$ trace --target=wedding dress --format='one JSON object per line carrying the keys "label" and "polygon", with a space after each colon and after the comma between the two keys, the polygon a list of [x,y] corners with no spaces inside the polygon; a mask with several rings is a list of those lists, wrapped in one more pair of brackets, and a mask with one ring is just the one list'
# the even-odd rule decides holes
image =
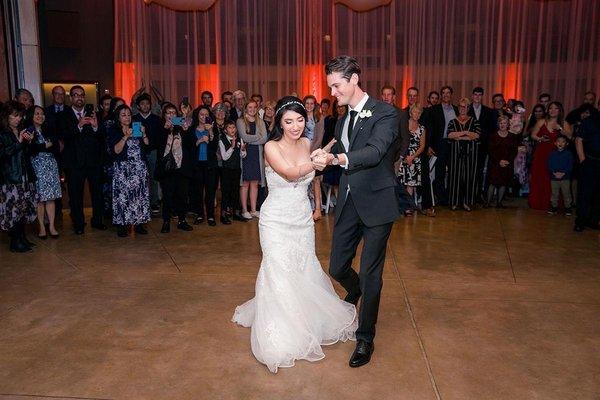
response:
{"label": "wedding dress", "polygon": [[329,278],[324,272],[315,253],[315,234],[311,207],[307,193],[308,186],[314,177],[314,172],[290,183],[276,173],[271,167],[266,166],[266,174],[269,194],[261,208],[259,229],[263,258],[256,282],[254,298],[237,307],[232,320],[245,327],[251,327],[251,348],[256,359],[267,366],[271,372],[276,373],[279,367],[292,367],[296,360],[316,361],[325,358],[321,345],[330,345],[340,341],[354,340],[357,327],[357,316],[355,306],[339,298]]}

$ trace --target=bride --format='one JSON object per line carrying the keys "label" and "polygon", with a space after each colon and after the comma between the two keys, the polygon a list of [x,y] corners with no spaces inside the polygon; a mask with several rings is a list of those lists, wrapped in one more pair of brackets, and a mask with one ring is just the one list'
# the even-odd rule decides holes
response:
{"label": "bride", "polygon": [[354,340],[357,323],[355,306],[340,299],[336,293],[329,278],[323,271],[315,253],[315,237],[311,206],[308,197],[308,187],[313,178],[317,162],[313,163],[310,158],[310,141],[303,136],[307,113],[300,99],[289,95],[281,99],[276,106],[275,129],[269,142],[265,143],[266,172],[269,194],[261,208],[259,231],[263,257],[256,281],[254,298],[237,307],[232,320],[245,327],[251,327],[251,348],[256,359],[267,366],[271,372],[276,373],[279,367],[292,367],[297,360],[317,361],[325,357],[321,346],[334,344],[339,341]]}

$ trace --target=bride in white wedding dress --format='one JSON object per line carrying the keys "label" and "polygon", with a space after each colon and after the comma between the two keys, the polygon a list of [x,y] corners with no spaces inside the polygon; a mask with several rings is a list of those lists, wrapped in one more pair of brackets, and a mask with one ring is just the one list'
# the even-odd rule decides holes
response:
{"label": "bride in white wedding dress", "polygon": [[292,367],[297,360],[317,361],[325,357],[321,346],[333,344],[339,341],[354,340],[357,327],[357,318],[355,306],[340,299],[336,293],[329,277],[325,274],[315,253],[315,234],[311,207],[308,196],[308,187],[314,176],[315,167],[310,158],[310,141],[302,136],[307,115],[299,98],[288,96],[278,101],[275,119],[276,130],[271,140],[265,145],[266,175],[269,193],[261,208],[259,223],[259,231],[263,257],[256,283],[254,298],[237,307],[232,320],[245,327],[251,327],[251,345],[254,356],[274,373],[281,367]]}

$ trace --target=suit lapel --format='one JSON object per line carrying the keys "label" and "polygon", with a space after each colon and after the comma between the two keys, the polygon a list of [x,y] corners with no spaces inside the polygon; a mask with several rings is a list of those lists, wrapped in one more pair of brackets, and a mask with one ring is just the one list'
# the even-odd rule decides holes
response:
{"label": "suit lapel", "polygon": [[[368,118],[358,118],[358,115],[357,117],[358,119],[355,124],[352,134],[351,140],[349,146],[351,150],[359,134],[365,122]],[[373,110],[376,103],[375,102],[372,97],[369,97],[362,110],[362,111]]]}
{"label": "suit lapel", "polygon": [[343,128],[346,122],[346,120],[349,116],[349,113],[346,113],[342,119],[337,121],[336,127],[336,131],[335,136],[337,143],[339,143],[343,152],[347,152],[349,150],[345,148],[345,147],[342,141]]}

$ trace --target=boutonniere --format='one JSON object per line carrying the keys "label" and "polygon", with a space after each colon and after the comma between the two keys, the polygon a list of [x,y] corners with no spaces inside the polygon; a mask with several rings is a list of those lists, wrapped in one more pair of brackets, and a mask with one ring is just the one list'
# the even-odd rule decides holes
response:
{"label": "boutonniere", "polygon": [[362,119],[364,118],[368,118],[372,116],[372,111],[370,110],[363,110],[359,113],[358,117]]}

